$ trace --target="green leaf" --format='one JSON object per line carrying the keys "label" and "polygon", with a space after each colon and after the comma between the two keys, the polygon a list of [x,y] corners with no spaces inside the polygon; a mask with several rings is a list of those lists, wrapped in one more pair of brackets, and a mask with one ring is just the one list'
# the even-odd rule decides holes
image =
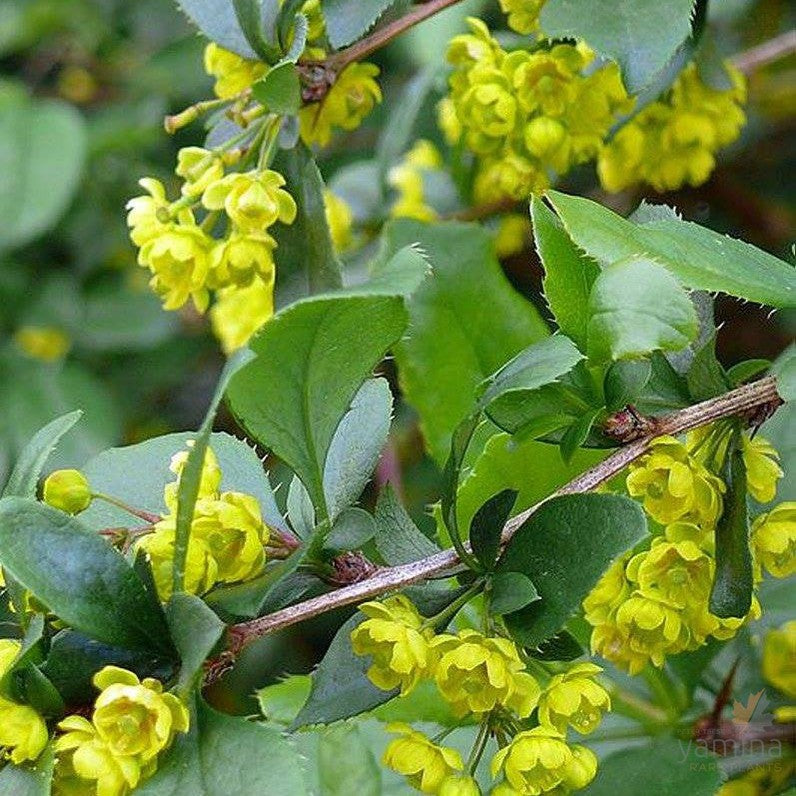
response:
{"label": "green leaf", "polygon": [[615,412],[630,404],[634,403],[649,381],[652,374],[652,366],[650,360],[646,359],[639,360],[622,360],[612,363],[606,373],[604,380],[604,389],[606,409],[611,412]]}
{"label": "green leaf", "polygon": [[541,26],[546,35],[553,38],[571,38],[588,41],[590,46],[599,53],[618,62],[629,92],[635,93],[648,84],[666,64],[684,40],[690,35],[693,0],[617,0],[609,4],[599,3],[590,5],[586,14],[582,1],[574,0],[549,0],[542,10],[540,20]]}
{"label": "green leaf", "polygon": [[545,271],[543,290],[545,298],[561,331],[573,340],[581,350],[586,351],[588,314],[588,300],[592,285],[599,272],[599,267],[593,260],[583,255],[564,229],[560,221],[541,199],[534,196],[531,203],[531,212],[535,245]]}
{"label": "green leaf", "polygon": [[38,612],[32,618],[25,631],[19,650],[9,666],[0,678],[0,693],[5,693],[8,688],[15,673],[29,663],[37,661],[37,657],[40,650],[39,643],[42,638],[44,627],[44,616]]}
{"label": "green leaf", "polygon": [[307,792],[297,752],[278,730],[240,717],[225,715],[200,702],[192,713],[191,728],[187,734],[177,736],[171,749],[159,760],[156,773],[136,789],[135,796],[250,796],[267,793],[271,796],[305,796]]}
{"label": "green leaf", "polygon": [[291,225],[278,224],[271,230],[278,244],[275,254],[277,267],[289,270],[298,262],[308,275],[308,287],[310,294],[342,287],[341,265],[333,247],[327,223],[323,198],[324,184],[317,166],[306,146],[301,143],[288,150],[279,150],[272,167],[285,177],[287,189],[297,203],[297,217]]}
{"label": "green leaf", "polygon": [[169,652],[171,648],[164,616],[156,597],[146,589],[143,583],[120,553],[99,536],[85,527],[80,521],[46,505],[25,499],[11,497],[0,500],[0,562],[16,580],[68,624],[102,642],[132,649],[149,649]]}
{"label": "green leaf", "polygon": [[525,575],[519,572],[503,572],[494,576],[491,581],[491,587],[492,593],[490,603],[490,609],[494,614],[501,615],[515,612],[540,599],[539,595],[532,581]]}
{"label": "green leaf", "polygon": [[339,628],[323,658],[312,676],[312,689],[309,698],[292,725],[294,729],[302,726],[316,724],[327,724],[350,717],[371,709],[389,700],[397,694],[397,690],[383,691],[371,683],[365,674],[371,663],[369,656],[358,656],[354,654],[350,639],[351,632],[367,617],[357,612]]}
{"label": "green leaf", "polygon": [[335,521],[324,544],[324,548],[337,552],[361,549],[376,533],[376,525],[373,517],[361,508],[352,507],[341,512]]}
{"label": "green leaf", "polygon": [[309,539],[315,529],[316,521],[315,509],[309,494],[298,476],[294,476],[290,483],[286,503],[287,517],[294,532],[302,539]]}
{"label": "green leaf", "polygon": [[418,243],[432,263],[434,275],[420,286],[409,301],[410,335],[395,348],[401,385],[409,402],[418,410],[426,443],[432,455],[440,466],[447,460],[452,432],[472,411],[480,383],[527,346],[547,336],[547,328],[535,308],[514,290],[504,275],[494,254],[491,240],[486,231],[475,225],[447,222],[431,226],[405,219],[390,223],[385,233],[385,250],[393,253],[409,243]]}
{"label": "green leaf", "polygon": [[305,763],[304,767],[310,792],[319,796],[348,796],[353,793],[362,796],[382,796],[381,769],[369,744],[362,735],[358,726],[352,723],[346,723],[297,734],[296,739]]}
{"label": "green leaf", "polygon": [[615,796],[620,793],[626,796],[714,796],[722,781],[720,770],[714,757],[703,744],[698,744],[693,741],[663,737],[654,741],[649,745],[637,746],[612,753],[601,760],[597,776],[593,783],[581,792],[582,796]]}
{"label": "green leaf", "polygon": [[[729,383],[734,387],[738,386],[769,370],[772,364],[770,360],[764,359],[748,359],[726,369],[726,377]],[[783,384],[778,385],[778,391],[782,397]],[[793,367],[794,377],[796,383],[796,364],[795,362]]]}
{"label": "green leaf", "polygon": [[330,519],[334,520],[341,512],[357,500],[371,477],[378,462],[389,433],[393,401],[389,385],[384,378],[366,380],[355,396],[348,411],[341,420],[330,443],[324,467],[323,483]]}
{"label": "green leaf", "polygon": [[791,307],[796,305],[796,268],[751,245],[720,234],[691,222],[671,219],[654,221],[638,225],[587,199],[549,190],[548,196],[573,241],[603,266],[628,257],[648,256],[665,266],[687,287],[712,292],[721,292],[776,307]]}
{"label": "green leaf", "polygon": [[155,677],[163,681],[169,680],[174,672],[174,663],[154,656],[151,651],[133,651],[100,643],[77,631],[67,629],[59,632],[53,637],[46,661],[39,667],[57,689],[66,703],[71,705],[88,704],[96,697],[97,692],[91,681],[94,674],[107,665],[114,665],[134,671],[141,677]]}
{"label": "green leaf", "polygon": [[232,0],[236,18],[243,34],[253,51],[263,60],[269,63],[274,63],[281,55],[279,48],[267,41],[264,34],[264,26],[263,9],[270,7],[275,22],[277,16],[273,8],[275,4],[270,0]]}
{"label": "green leaf", "polygon": [[262,714],[269,722],[281,724],[286,726],[292,724],[301,709],[308,699],[312,685],[312,681],[310,675],[291,675],[281,682],[258,689],[256,695]]}
{"label": "green leaf", "polygon": [[516,639],[526,646],[534,647],[557,633],[614,560],[646,535],[647,525],[643,510],[633,501],[622,496],[589,494],[555,497],[540,506],[512,537],[498,564],[497,572],[519,571],[532,580],[540,596],[540,601],[505,617],[506,624]]}
{"label": "green leaf", "polygon": [[177,688],[180,694],[185,697],[196,683],[201,675],[203,665],[223,634],[225,627],[212,610],[199,598],[194,595],[185,593],[173,593],[166,608],[166,616],[171,632],[172,639],[181,659],[181,665]]}
{"label": "green leaf", "polygon": [[638,357],[655,350],[676,351],[685,347],[699,333],[698,320],[691,300],[675,278],[664,267],[645,257],[630,257],[605,266],[595,281],[589,299],[588,348],[590,357],[596,360],[620,359]]}
{"label": "green leaf", "polygon": [[83,119],[73,107],[57,101],[21,99],[0,104],[0,173],[4,174],[0,188],[0,216],[4,220],[0,229],[0,251],[19,246],[37,237],[55,224],[66,209],[79,183],[86,154],[86,134]]}
{"label": "green leaf", "polygon": [[188,547],[194,514],[195,505],[198,497],[205,456],[209,445],[216,413],[229,384],[234,375],[255,357],[248,349],[243,348],[232,355],[225,364],[220,376],[203,421],[188,452],[187,458],[179,480],[175,525],[175,537],[172,566],[173,582],[173,592],[179,592],[183,590]]}
{"label": "green leaf", "polygon": [[[106,450],[87,462],[82,469],[94,490],[118,498],[128,505],[156,514],[164,513],[166,509],[163,497],[165,483],[174,482],[175,476],[169,469],[171,459],[176,453],[186,450],[186,443],[195,437],[195,432],[182,432],[153,438],[138,444]],[[272,527],[286,529],[285,523],[277,507],[273,492],[258,454],[246,443],[221,431],[210,436],[210,446],[217,458],[222,472],[221,490],[242,492],[257,497],[265,522]],[[95,530],[111,527],[125,527],[136,521],[126,512],[103,501],[94,500],[87,510],[80,515],[81,522]]]}
{"label": "green leaf", "polygon": [[502,531],[516,501],[517,491],[510,489],[506,489],[493,496],[480,507],[474,516],[470,525],[469,536],[472,551],[482,566],[488,570],[492,568],[498,556]]}
{"label": "green leaf", "polygon": [[334,49],[339,49],[352,43],[364,35],[376,22],[383,13],[397,1],[395,0],[371,0],[367,3],[363,3],[359,0],[324,0],[323,10],[328,38]]}
{"label": "green leaf", "polygon": [[479,400],[479,407],[488,408],[491,402],[510,393],[528,393],[554,381],[571,370],[584,356],[569,338],[561,334],[556,334],[531,345],[522,351],[482,384],[483,393]]}
{"label": "green leaf", "polygon": [[294,64],[290,62],[284,62],[275,65],[258,81],[252,87],[252,92],[255,98],[271,112],[279,114],[296,114],[301,105],[301,91],[298,73]]}
{"label": "green leaf", "polygon": [[562,630],[537,646],[535,650],[529,652],[535,658],[542,660],[558,661],[556,662],[574,660],[584,655],[585,652],[579,641],[568,630]]}
{"label": "green leaf", "polygon": [[602,412],[602,408],[596,408],[588,410],[575,420],[569,427],[564,434],[561,440],[560,445],[561,456],[566,463],[570,462],[576,451],[584,445],[587,440],[598,417]]}
{"label": "green leaf", "polygon": [[241,28],[232,0],[177,0],[178,5],[186,15],[207,38],[247,59],[257,59],[257,54],[248,41]]}
{"label": "green leaf", "polygon": [[67,433],[81,417],[82,412],[77,410],[68,413],[57,418],[38,431],[22,451],[2,492],[3,497],[14,496],[32,498],[36,496],[37,484],[47,460],[63,435]]}
{"label": "green leaf", "polygon": [[796,400],[796,348],[793,346],[781,354],[772,368],[772,373],[776,376],[777,382],[777,389],[780,396],[784,401],[789,402]]}
{"label": "green leaf", "polygon": [[686,374],[686,382],[693,401],[698,402],[721,395],[730,389],[730,383],[722,367],[717,358],[715,349],[716,343],[716,332],[714,331],[703,345],[696,352]]}
{"label": "green leaf", "polygon": [[8,761],[0,771],[0,792],[9,796],[50,796],[54,767],[54,757],[52,746],[48,745],[45,750],[33,765],[15,765]]}
{"label": "green leaf", "polygon": [[651,364],[651,372],[650,379],[637,400],[636,407],[643,413],[658,413],[662,411],[668,411],[689,406],[691,401],[685,380],[672,366],[665,356],[660,352],[653,352],[649,360]]}
{"label": "green leaf", "polygon": [[747,476],[742,450],[734,449],[729,455],[723,479],[727,486],[724,502],[724,509],[716,527],[716,567],[709,605],[711,613],[721,618],[744,618],[750,610],[753,590],[753,565],[749,542],[749,523],[747,503]]}
{"label": "green leaf", "polygon": [[258,357],[232,379],[228,394],[231,407],[243,427],[258,441],[282,459],[298,474],[321,513],[328,515],[323,487],[323,472],[326,458],[334,433],[360,386],[388,349],[404,333],[406,314],[401,297],[351,294],[302,300],[279,312],[264,328],[251,345]]}
{"label": "green leaf", "polygon": [[515,489],[519,494],[514,509],[517,513],[545,498],[584,470],[602,460],[606,455],[604,451],[588,450],[578,450],[569,464],[563,462],[556,446],[529,439],[517,442],[509,434],[501,433],[492,436],[474,462],[468,474],[461,484],[457,500],[459,523],[462,527],[467,527],[476,511],[489,497],[507,488]]}
{"label": "green leaf", "polygon": [[375,538],[375,545],[383,560],[390,565],[408,564],[439,552],[439,548],[415,525],[398,499],[391,485],[387,484],[380,493],[375,512],[376,533]]}

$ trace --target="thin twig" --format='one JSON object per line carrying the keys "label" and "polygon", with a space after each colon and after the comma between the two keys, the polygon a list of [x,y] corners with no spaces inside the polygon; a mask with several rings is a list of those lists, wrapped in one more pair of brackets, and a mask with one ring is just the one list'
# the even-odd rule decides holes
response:
{"label": "thin twig", "polygon": [[[447,549],[426,558],[407,564],[381,569],[370,578],[287,607],[274,613],[229,627],[229,648],[234,654],[251,640],[306,620],[334,609],[357,603],[429,578],[452,569],[461,563],[454,549]],[[747,414],[751,410],[770,405],[776,406],[780,402],[774,377],[767,377],[751,384],[742,386],[723,395],[656,419],[653,431],[646,436],[617,450],[599,464],[575,478],[551,496],[588,492],[618,474],[630,463],[644,454],[654,438],[666,434],[677,435],[725,417]],[[501,536],[505,544],[542,503],[538,503],[508,521]]]}
{"label": "thin twig", "polygon": [[731,59],[732,63],[743,73],[748,74],[760,67],[780,59],[796,53],[796,29],[793,29],[750,49],[735,55]]}

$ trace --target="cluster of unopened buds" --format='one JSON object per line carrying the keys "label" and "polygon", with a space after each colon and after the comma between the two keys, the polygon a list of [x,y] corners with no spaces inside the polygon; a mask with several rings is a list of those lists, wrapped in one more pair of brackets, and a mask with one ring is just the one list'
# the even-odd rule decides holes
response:
{"label": "cluster of unopened buds", "polygon": [[515,796],[584,788],[596,775],[597,759],[587,747],[566,741],[569,727],[584,736],[598,727],[603,712],[610,709],[610,696],[595,678],[602,669],[592,663],[554,665],[555,673],[544,664],[528,659],[511,639],[466,628],[454,633],[434,633],[435,617],[426,620],[407,597],[399,594],[379,602],[367,602],[359,608],[366,618],[352,631],[351,640],[355,654],[372,657],[368,677],[380,690],[398,689],[404,697],[422,681],[432,681],[454,716],[469,724],[482,724],[467,766],[458,750],[440,744],[449,731],[433,739],[404,723],[392,723],[386,728],[399,736],[388,745],[382,762],[405,777],[419,792],[447,796],[478,796],[481,792],[474,775],[489,738],[496,738],[499,749],[491,761],[492,795]]}
{"label": "cluster of unopened buds", "polygon": [[[88,718],[84,715],[68,715],[57,723],[53,745],[56,756],[55,776],[52,793],[56,796],[79,794],[86,796],[123,796],[156,771],[159,755],[170,747],[176,735],[189,730],[189,711],[176,695],[164,691],[161,682],[150,677],[141,680],[133,672],[114,666],[107,666],[94,675],[93,684],[100,691]],[[0,746],[13,764],[38,760],[50,740],[50,733],[43,717],[33,708],[0,695]],[[21,651],[21,642],[3,638],[0,642],[0,678],[8,674]]]}
{"label": "cluster of unopened buds", "polygon": [[[722,513],[726,485],[719,475],[726,452],[727,429],[719,425],[690,434],[684,444],[673,437],[660,437],[652,443],[650,452],[631,466],[626,481],[627,493],[641,501],[655,531],[644,549],[632,551],[614,563],[583,603],[586,618],[592,626],[591,650],[636,675],[648,662],[661,668],[667,656],[698,648],[711,637],[721,640],[732,638],[747,620],[760,617],[761,607],[755,595],[747,617],[720,618],[710,613],[709,602],[715,571],[715,526]],[[779,579],[796,573],[796,503],[784,502],[756,518],[750,531],[755,583],[761,582],[763,568]],[[743,436],[742,446],[749,494],[760,503],[768,503],[775,498],[777,480],[782,476],[776,451],[764,438]]]}

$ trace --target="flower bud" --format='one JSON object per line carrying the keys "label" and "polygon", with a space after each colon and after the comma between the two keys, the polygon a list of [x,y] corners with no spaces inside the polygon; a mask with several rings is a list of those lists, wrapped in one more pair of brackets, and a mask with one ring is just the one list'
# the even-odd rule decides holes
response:
{"label": "flower bud", "polygon": [[86,478],[78,469],[63,469],[55,471],[47,477],[44,483],[43,494],[44,503],[70,514],[77,514],[85,510],[90,505],[92,498],[90,486]]}

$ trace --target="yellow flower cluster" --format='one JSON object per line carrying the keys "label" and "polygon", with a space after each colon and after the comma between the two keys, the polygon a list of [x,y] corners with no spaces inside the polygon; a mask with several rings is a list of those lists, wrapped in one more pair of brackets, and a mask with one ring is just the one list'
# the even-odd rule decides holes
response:
{"label": "yellow flower cluster", "polygon": [[[237,492],[219,492],[222,475],[213,451],[209,447],[204,460],[198,499],[195,506],[187,555],[185,577],[185,590],[191,593],[203,594],[220,582],[228,583],[249,580],[262,572],[265,560],[264,547],[269,537],[269,529],[263,522],[258,501],[252,496]],[[160,598],[167,602],[172,592],[172,566],[176,533],[177,492],[181,474],[187,459],[187,452],[183,451],[173,456],[170,470],[177,475],[177,480],[165,486],[164,499],[169,511],[155,526],[153,533],[141,537],[136,546],[148,555]]]}
{"label": "yellow flower cluster", "polygon": [[101,692],[95,702],[91,720],[79,715],[66,716],[57,726],[61,733],[55,740],[55,749],[58,755],[53,791],[56,796],[68,796],[75,793],[100,796],[123,796],[156,771],[158,755],[170,746],[176,734],[188,732],[189,714],[184,704],[174,695],[163,692],[161,682],[151,678],[140,680],[134,673],[115,666],[106,666],[94,676],[93,683]]}
{"label": "yellow flower cluster", "polygon": [[436,211],[426,203],[424,188],[424,175],[428,172],[438,170],[442,167],[442,159],[439,152],[432,142],[420,138],[404,156],[401,162],[388,172],[388,183],[397,192],[397,197],[390,210],[390,216],[394,218],[404,217],[426,222],[433,221],[437,216]]}
{"label": "yellow flower cluster", "polygon": [[[49,740],[49,734],[45,723],[41,716],[30,706],[18,703],[0,693],[0,756],[0,760],[5,756],[15,764],[35,760],[41,753]],[[0,680],[8,673],[21,650],[21,642],[10,639],[0,639]]]}
{"label": "yellow flower cluster", "polygon": [[[456,717],[472,716],[481,721],[513,716],[515,721],[529,718],[538,705],[538,728],[516,735],[513,742],[497,754],[492,763],[493,776],[502,778],[492,793],[539,794],[561,787],[574,788],[584,787],[596,773],[596,759],[584,748],[567,744],[566,737],[568,727],[587,735],[599,725],[603,712],[610,709],[610,696],[594,679],[601,669],[590,663],[573,664],[551,678],[543,689],[527,670],[515,644],[507,638],[487,636],[473,629],[436,635],[408,598],[398,594],[383,601],[366,603],[359,608],[367,618],[350,634],[355,654],[372,656],[368,676],[375,685],[385,691],[400,687],[402,696],[407,694],[423,679],[432,680]],[[407,724],[391,724],[386,729],[401,736],[389,744],[382,759],[385,765],[408,778],[409,783],[420,792],[453,796],[477,796],[480,792],[474,780],[465,771],[459,752],[436,744]],[[513,722],[504,729],[513,732]]]}
{"label": "yellow flower cluster", "polygon": [[440,107],[440,124],[450,144],[462,141],[479,159],[473,190],[475,201],[487,203],[508,198],[522,200],[549,187],[554,176],[564,174],[573,166],[598,157],[606,135],[620,114],[628,112],[633,103],[626,92],[616,63],[593,68],[594,54],[585,45],[559,44],[528,50],[521,49],[508,52],[501,47],[481,20],[469,18],[470,33],[454,37],[449,44],[448,60],[454,68],[450,81],[450,95]]}
{"label": "yellow flower cluster", "polygon": [[744,76],[730,63],[726,61],[725,68],[733,84],[729,90],[717,90],[702,82],[695,64],[688,65],[681,73],[669,92],[655,102],[649,105],[622,127],[601,152],[598,162],[598,173],[603,187],[610,191],[618,191],[637,183],[647,183],[659,191],[674,190],[686,184],[696,186],[706,181],[715,167],[715,152],[736,140],[746,119],[742,108],[746,95]]}
{"label": "yellow flower cluster", "polygon": [[381,89],[375,79],[380,69],[375,65],[364,61],[348,65],[336,77],[333,83],[320,102],[311,103],[302,107],[299,113],[301,137],[307,145],[316,144],[322,147],[327,146],[335,129],[350,131],[359,127],[363,120],[382,99]]}
{"label": "yellow flower cluster", "polygon": [[[730,639],[748,618],[758,618],[761,609],[755,596],[748,617],[720,619],[709,612],[709,600],[715,569],[715,525],[721,514],[725,485],[708,467],[708,451],[713,467],[719,468],[726,454],[727,436],[722,437],[719,429],[708,429],[689,436],[686,445],[671,437],[661,437],[652,442],[651,451],[632,465],[625,483],[630,494],[642,500],[646,513],[664,529],[652,539],[648,549],[617,559],[583,602],[584,614],[592,627],[591,650],[636,674],[649,662],[660,668],[668,655],[698,648],[710,637]],[[777,578],[796,572],[796,512],[793,504],[783,503],[753,523],[752,538],[756,583],[762,578],[761,565]],[[767,441],[759,438],[743,440],[743,454],[749,475],[748,488],[754,497],[773,498],[781,471],[776,462],[777,453]]]}
{"label": "yellow flower cluster", "polygon": [[538,15],[547,0],[499,0],[500,8],[507,16],[507,22],[510,28],[521,34],[529,34],[535,32],[538,28]]}

